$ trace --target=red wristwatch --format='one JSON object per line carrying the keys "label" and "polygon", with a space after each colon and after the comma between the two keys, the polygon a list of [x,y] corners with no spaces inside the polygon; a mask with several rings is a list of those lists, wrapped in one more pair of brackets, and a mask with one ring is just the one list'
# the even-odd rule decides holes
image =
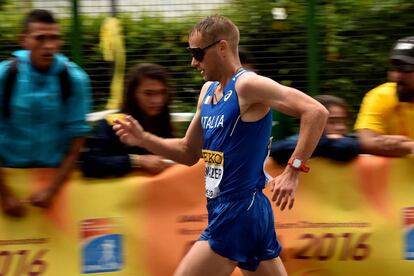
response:
{"label": "red wristwatch", "polygon": [[301,160],[293,157],[289,159],[288,164],[289,165],[294,168],[294,169],[299,170],[306,173],[310,171],[310,168],[306,166],[304,162]]}

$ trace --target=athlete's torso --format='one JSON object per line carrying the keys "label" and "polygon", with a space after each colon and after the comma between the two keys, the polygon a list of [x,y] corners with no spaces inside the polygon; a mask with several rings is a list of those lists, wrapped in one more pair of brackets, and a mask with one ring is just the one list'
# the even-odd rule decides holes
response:
{"label": "athlete's torso", "polygon": [[235,87],[238,77],[248,71],[242,70],[234,75],[232,79],[223,90],[223,97],[214,105],[213,100],[214,92],[219,82],[212,83],[208,89],[202,103],[201,110],[201,120],[204,136],[203,158],[205,159],[206,195],[209,198],[213,198],[226,195],[237,192],[249,191],[256,188],[263,188],[266,182],[266,175],[264,171],[264,163],[268,153],[271,131],[271,112],[269,111],[264,117],[257,121],[253,122],[242,122],[240,114],[239,100]]}

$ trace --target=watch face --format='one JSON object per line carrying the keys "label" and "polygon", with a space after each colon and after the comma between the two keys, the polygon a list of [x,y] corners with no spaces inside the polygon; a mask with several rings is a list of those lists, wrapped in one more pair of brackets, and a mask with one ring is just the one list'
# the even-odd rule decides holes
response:
{"label": "watch face", "polygon": [[294,159],[292,163],[292,166],[295,168],[300,168],[301,164],[302,164],[301,160],[297,159]]}

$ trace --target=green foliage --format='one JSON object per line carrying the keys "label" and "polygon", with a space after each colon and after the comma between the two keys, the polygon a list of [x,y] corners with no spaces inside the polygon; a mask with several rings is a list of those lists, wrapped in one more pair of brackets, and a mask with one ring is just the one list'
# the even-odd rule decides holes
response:
{"label": "green foliage", "polygon": [[355,112],[363,96],[368,90],[381,83],[386,81],[387,61],[392,44],[401,37],[412,35],[411,27],[414,23],[414,19],[411,15],[414,10],[414,4],[410,1],[356,1],[348,0],[334,1],[327,1],[327,4],[320,10],[319,19],[321,32],[320,36],[324,41],[321,48],[321,91],[343,97],[353,106]]}
{"label": "green foliage", "polygon": [[[406,36],[413,35],[412,28],[414,24],[414,2],[406,0],[386,0],[382,1],[366,0],[325,0],[316,2],[316,19],[318,35],[317,43],[319,51],[318,58],[320,93],[337,95],[346,99],[356,112],[362,97],[368,90],[386,80],[387,60],[390,48],[397,39]],[[306,91],[308,87],[307,76],[308,41],[307,16],[309,1],[303,0],[292,1],[284,0],[232,0],[215,11],[209,11],[209,14],[219,13],[229,17],[240,27],[241,39],[240,43],[254,58],[252,63],[260,73],[281,82]],[[190,66],[191,59],[185,48],[187,47],[187,35],[193,24],[208,14],[200,12],[180,17],[164,17],[153,13],[131,14],[123,13],[119,15],[124,31],[127,60],[127,68],[138,62],[155,62],[168,67],[172,77],[171,82],[175,92],[172,107],[174,111],[191,111],[195,104],[203,81],[199,73]],[[102,109],[109,93],[113,64],[104,61],[99,48],[99,33],[104,17],[91,14],[83,14],[81,18],[82,26],[82,45],[83,67],[91,76],[94,94],[94,106],[96,110]],[[17,48],[17,39],[22,15],[11,0],[0,6],[1,25],[0,40],[0,58],[4,59],[10,56],[11,50]],[[66,42],[63,48],[64,54],[71,55],[71,18],[61,18]],[[271,11],[277,7],[286,9],[288,16],[287,20],[274,20]]]}

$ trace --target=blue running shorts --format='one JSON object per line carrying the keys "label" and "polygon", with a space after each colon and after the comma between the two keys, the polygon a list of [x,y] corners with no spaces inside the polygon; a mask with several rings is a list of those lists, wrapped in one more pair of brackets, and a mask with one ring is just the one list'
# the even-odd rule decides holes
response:
{"label": "blue running shorts", "polygon": [[268,199],[261,191],[256,189],[250,192],[237,193],[208,200],[207,204],[208,214],[208,226],[198,240],[207,240],[213,251],[222,256],[237,262],[239,268],[251,271],[256,271],[261,261],[272,259],[278,257],[281,250],[281,246],[277,240],[275,230],[273,213],[271,205]]}

